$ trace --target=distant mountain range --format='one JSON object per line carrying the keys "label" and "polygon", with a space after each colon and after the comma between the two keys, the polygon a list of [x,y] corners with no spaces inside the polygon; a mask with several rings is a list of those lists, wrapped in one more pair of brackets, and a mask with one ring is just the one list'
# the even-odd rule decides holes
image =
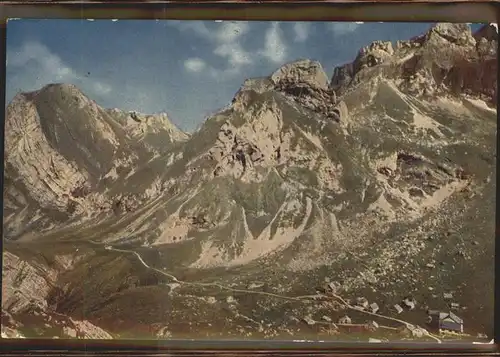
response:
{"label": "distant mountain range", "polygon": [[[100,107],[72,84],[50,84],[35,92],[18,94],[8,106],[5,125],[4,252],[2,323],[4,333],[43,336],[131,337],[143,336],[301,337],[305,334],[318,335],[320,324],[304,324],[303,318],[320,320],[326,314],[336,321],[347,311],[329,309],[323,305],[297,304],[271,295],[312,295],[327,281],[337,281],[345,298],[364,296],[378,304],[385,315],[398,315],[391,307],[409,293],[419,301],[418,309],[404,313],[413,324],[424,325],[426,306],[447,309],[442,293],[453,291],[469,331],[492,333],[493,318],[497,69],[498,33],[490,24],[473,33],[466,24],[438,24],[421,36],[394,44],[378,41],[360,50],[353,62],[337,68],[329,80],[320,63],[306,58],[284,65],[268,77],[246,80],[229,106],[207,119],[196,133],[183,133],[165,115],[148,115]],[[257,288],[270,295],[247,292]],[[198,285],[178,281],[208,283]]]}

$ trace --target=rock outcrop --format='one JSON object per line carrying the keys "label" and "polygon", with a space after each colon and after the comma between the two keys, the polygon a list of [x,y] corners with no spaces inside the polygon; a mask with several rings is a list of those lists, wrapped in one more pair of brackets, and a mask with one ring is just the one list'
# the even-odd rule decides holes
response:
{"label": "rock outcrop", "polygon": [[214,172],[215,176],[228,175],[231,171],[231,176],[258,181],[263,177],[256,172],[254,167],[271,167],[285,161],[288,155],[289,145],[289,136],[282,135],[283,121],[281,111],[275,102],[251,110],[251,104],[256,93],[252,91],[244,91],[239,94],[238,99],[234,102],[235,112],[246,120],[242,126],[236,127],[233,123],[228,122],[221,126],[216,143],[209,151],[209,157],[217,163]]}
{"label": "rock outcrop", "polygon": [[274,89],[283,93],[301,105],[308,109],[326,116],[327,118],[338,122],[340,118],[337,111],[335,111],[336,97],[335,92],[329,87],[327,77],[320,63],[316,61],[306,60],[301,60],[284,65],[269,77],[274,84]]}
{"label": "rock outcrop", "polygon": [[489,103],[496,104],[497,79],[488,74],[497,71],[496,52],[498,36],[493,26],[486,25],[473,35],[468,24],[459,24],[439,23],[430,29],[427,33],[407,41],[398,41],[394,50],[391,43],[377,41],[361,50],[353,63],[344,65],[336,68],[331,81],[331,87],[340,95],[356,85],[363,83],[375,73],[385,78],[392,78],[398,82],[398,86],[403,92],[418,96],[430,96],[447,93],[453,95],[467,94],[485,100]]}
{"label": "rock outcrop", "polygon": [[148,149],[153,152],[162,153],[169,149],[170,146],[186,141],[190,136],[178,128],[170,121],[166,113],[162,113],[153,115],[149,115],[135,112],[127,112],[116,109],[106,110],[122,127],[130,137],[139,142],[144,141]]}
{"label": "rock outcrop", "polygon": [[[7,133],[5,145],[6,206],[4,218],[6,238],[15,238],[30,229],[48,229],[58,222],[69,220],[84,220],[114,212],[116,202],[121,200],[121,192],[114,193],[112,185],[122,185],[124,179],[131,176],[142,163],[169,152],[172,147],[187,140],[189,136],[174,126],[164,114],[156,115],[135,114],[136,121],[127,113],[115,110],[105,110],[89,99],[74,85],[62,84],[50,84],[35,92],[18,94],[8,106],[5,127]],[[139,203],[139,195],[134,199]]]}
{"label": "rock outcrop", "polygon": [[22,332],[26,327],[35,325],[41,335],[46,337],[63,338],[112,339],[112,335],[86,320],[76,320],[54,311],[49,303],[50,294],[55,286],[59,274],[65,270],[70,269],[78,259],[69,255],[57,256],[51,268],[41,261],[33,259],[29,262],[9,252],[3,252],[2,284],[2,338],[23,338],[27,337]]}
{"label": "rock outcrop", "polygon": [[43,309],[47,307],[46,299],[57,277],[57,271],[48,269],[41,265],[35,267],[11,253],[5,252],[3,256],[2,283],[3,281],[2,298],[2,308],[7,310],[12,313],[22,312],[33,305],[39,306]]}
{"label": "rock outcrop", "polygon": [[328,78],[321,65],[319,62],[310,60],[299,60],[285,65],[281,67],[270,76],[271,81],[279,87],[281,83],[285,88],[288,83],[294,83],[306,85],[310,87],[326,90],[328,89]]}

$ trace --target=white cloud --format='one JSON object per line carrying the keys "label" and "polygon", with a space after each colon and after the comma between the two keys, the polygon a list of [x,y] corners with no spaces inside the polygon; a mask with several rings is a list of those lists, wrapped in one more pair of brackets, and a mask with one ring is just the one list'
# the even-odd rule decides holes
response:
{"label": "white cloud", "polygon": [[362,23],[363,22],[338,22],[334,23],[331,23],[327,24],[329,30],[336,36],[342,36],[353,32],[357,30]]}
{"label": "white cloud", "polygon": [[26,42],[18,49],[9,54],[9,59],[8,66],[12,68],[17,68],[26,66],[30,64],[39,66],[44,71],[40,74],[43,76],[49,76],[53,78],[57,81],[65,80],[69,80],[77,78],[76,73],[70,68],[62,62],[61,58],[54,54],[45,46],[37,42]]}
{"label": "white cloud", "polygon": [[192,72],[199,72],[203,70],[206,66],[206,62],[199,58],[189,58],[184,62],[184,66],[187,71]]}
{"label": "white cloud", "polygon": [[112,91],[112,87],[104,83],[99,82],[95,82],[93,86],[94,90],[97,94],[104,95],[108,94]]}
{"label": "white cloud", "polygon": [[202,21],[168,20],[166,24],[175,27],[181,31],[192,31],[198,35],[198,36],[203,37],[209,39],[213,35]]}
{"label": "white cloud", "polygon": [[309,36],[310,27],[310,23],[302,22],[296,22],[293,27],[295,34],[295,41],[298,42],[303,42],[307,40]]}
{"label": "white cloud", "polygon": [[63,61],[60,57],[43,44],[35,41],[30,41],[24,43],[19,47],[9,51],[9,59],[7,65],[7,69],[9,73],[8,82],[9,92],[16,91],[30,91],[37,90],[46,85],[52,83],[73,83],[88,92],[89,96],[101,96],[109,94],[112,90],[111,86],[101,81],[98,81],[80,74]]}
{"label": "white cloud", "polygon": [[[288,48],[279,22],[271,22],[265,33],[263,46],[255,50],[251,51],[246,48],[243,41],[244,37],[252,30],[249,22],[239,21],[228,21],[214,22],[169,20],[167,24],[176,28],[182,32],[190,32],[210,42],[214,46],[212,52],[215,55],[225,60],[221,67],[205,62],[204,67],[204,72],[218,78],[235,74],[240,73],[244,67],[254,64],[259,57],[264,59],[274,64],[281,64],[287,59],[288,53]],[[311,24],[304,22],[296,22],[293,27],[296,42],[305,42],[309,37]],[[195,71],[196,69],[186,67],[189,65],[194,65],[194,63],[186,62],[184,67],[188,70]]]}
{"label": "white cloud", "polygon": [[249,52],[245,51],[239,43],[235,42],[228,43],[224,43],[214,49],[214,54],[227,59],[228,63],[231,67],[241,67],[242,65],[251,64],[252,62],[251,56]]}
{"label": "white cloud", "polygon": [[282,36],[281,29],[278,22],[272,22],[265,34],[265,40],[264,49],[258,52],[263,56],[269,60],[275,63],[280,63],[284,61],[287,55],[287,47]]}
{"label": "white cloud", "polygon": [[[251,53],[244,49],[240,41],[241,37],[249,32],[250,27],[248,22],[240,21],[236,22],[232,21],[215,22],[215,29],[208,28],[204,22],[200,21],[191,21],[169,20],[168,24],[177,28],[181,31],[189,31],[194,32],[197,36],[205,39],[211,42],[214,46],[213,53],[218,56],[226,60],[225,68],[220,70],[211,66],[204,62],[203,67],[208,69],[208,72],[213,74],[215,77],[230,74],[237,73],[242,66],[252,64],[253,60]],[[200,65],[200,60],[196,63],[188,63],[194,66]],[[185,62],[185,68],[189,70],[186,66]]]}
{"label": "white cloud", "polygon": [[211,72],[216,77],[232,75],[239,73],[244,66],[251,65],[254,59],[251,53],[245,50],[241,42],[241,37],[248,33],[250,30],[249,22],[231,22],[227,21],[217,24],[217,30],[213,34],[213,40],[216,46],[213,51],[214,54],[218,56],[226,59],[226,65],[224,69],[220,70],[213,68]]}
{"label": "white cloud", "polygon": [[226,43],[235,41],[240,37],[248,32],[250,28],[248,22],[240,21],[236,22],[232,21],[216,22],[216,29],[209,29],[203,21],[169,20],[167,24],[175,27],[181,31],[189,31],[194,32],[197,36],[219,43]]}
{"label": "white cloud", "polygon": [[218,42],[227,43],[236,41],[242,36],[249,32],[250,28],[248,22],[224,22],[219,25],[217,30],[214,35]]}

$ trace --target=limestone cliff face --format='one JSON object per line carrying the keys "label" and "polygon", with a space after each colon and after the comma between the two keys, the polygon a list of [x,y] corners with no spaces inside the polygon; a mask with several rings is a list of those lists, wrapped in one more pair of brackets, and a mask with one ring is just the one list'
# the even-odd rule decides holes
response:
{"label": "limestone cliff face", "polygon": [[137,166],[167,152],[175,144],[186,140],[188,136],[174,126],[165,115],[136,115],[104,109],[88,98],[76,86],[65,84],[53,84],[31,93],[19,93],[7,107],[5,156],[6,180],[7,184],[5,190],[6,205],[5,220],[7,237],[14,237],[25,232],[27,227],[46,229],[58,222],[70,219],[88,219],[97,215],[111,212],[122,195],[110,193],[113,184],[125,180]]}
{"label": "limestone cliff face", "polygon": [[27,261],[9,252],[3,252],[2,284],[2,338],[26,338],[24,330],[35,327],[38,331],[39,336],[58,338],[113,339],[112,335],[86,320],[78,320],[55,312],[48,302],[52,290],[55,286],[60,273],[72,269],[73,265],[78,261],[79,257],[69,254],[55,257],[52,267],[42,261],[37,261],[33,256]]}
{"label": "limestone cliff face", "polygon": [[310,60],[300,60],[287,64],[281,67],[269,77],[275,85],[282,83],[301,83],[313,87],[326,90],[328,87],[328,78],[321,65],[319,62]]}
{"label": "limestone cliff face", "polygon": [[143,142],[149,150],[158,154],[163,153],[171,146],[185,141],[189,138],[189,134],[185,133],[175,126],[169,119],[166,113],[162,113],[153,115],[149,115],[135,112],[125,112],[115,108],[107,111],[123,128],[128,135],[134,140],[139,142]]}
{"label": "limestone cliff face", "polygon": [[440,23],[430,29],[427,33],[407,41],[399,41],[393,50],[392,43],[376,42],[362,49],[353,63],[336,68],[331,81],[331,86],[337,93],[341,94],[372,77],[375,72],[386,78],[392,78],[396,80],[400,89],[409,94],[430,96],[447,93],[455,95],[467,94],[481,98],[492,104],[496,104],[496,97],[497,79],[488,74],[497,72],[496,52],[498,40],[498,36],[493,26],[487,25],[472,35],[469,25],[463,24],[456,24]]}
{"label": "limestone cliff face", "polygon": [[4,252],[3,257],[2,282],[3,282],[2,297],[2,308],[14,313],[22,312],[34,305],[40,306],[42,309],[47,308],[47,304],[46,299],[57,278],[57,271],[46,267],[40,264],[26,262],[22,260],[17,256],[9,252]]}
{"label": "limestone cliff face", "polygon": [[316,61],[306,60],[299,60],[285,65],[272,74],[270,78],[274,85],[274,90],[279,91],[292,98],[298,103],[306,108],[321,114],[332,120],[340,121],[339,113],[335,110],[336,100],[335,92],[329,87],[327,77],[320,63]]}
{"label": "limestone cliff face", "polygon": [[[84,183],[89,177],[87,170],[79,170],[78,166],[72,160],[65,157],[58,150],[54,150],[52,144],[44,134],[41,121],[35,104],[27,99],[24,95],[17,95],[7,109],[7,118],[4,130],[7,132],[5,148],[5,162],[8,171],[15,171],[17,178],[22,180],[25,187],[36,201],[41,202],[45,200],[57,208],[64,208],[67,202],[63,196],[73,188]],[[55,133],[54,137],[60,134]]]}

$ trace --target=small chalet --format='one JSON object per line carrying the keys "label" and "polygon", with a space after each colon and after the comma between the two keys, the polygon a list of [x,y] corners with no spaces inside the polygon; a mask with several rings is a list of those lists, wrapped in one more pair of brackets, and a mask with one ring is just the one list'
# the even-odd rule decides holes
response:
{"label": "small chalet", "polygon": [[455,332],[463,333],[463,320],[452,312],[441,312],[437,310],[428,310],[428,322],[429,326],[437,330],[447,330]]}

